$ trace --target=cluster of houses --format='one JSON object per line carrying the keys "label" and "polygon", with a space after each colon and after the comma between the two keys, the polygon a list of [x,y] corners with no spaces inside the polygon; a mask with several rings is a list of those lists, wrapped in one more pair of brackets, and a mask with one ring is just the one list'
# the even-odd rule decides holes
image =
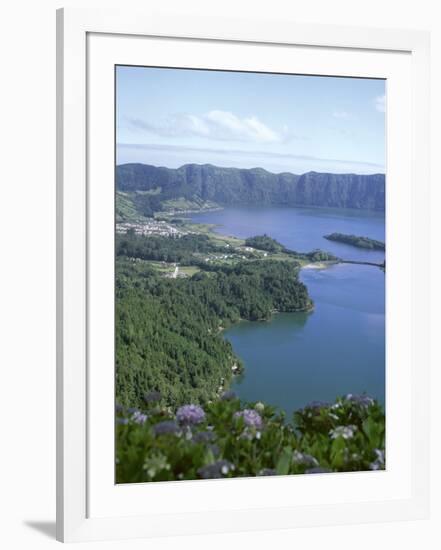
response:
{"label": "cluster of houses", "polygon": [[119,233],[126,233],[129,231],[133,231],[137,234],[146,236],[153,235],[157,236],[178,237],[188,234],[189,233],[172,225],[165,221],[152,219],[141,222],[122,222],[117,224],[116,231]]}

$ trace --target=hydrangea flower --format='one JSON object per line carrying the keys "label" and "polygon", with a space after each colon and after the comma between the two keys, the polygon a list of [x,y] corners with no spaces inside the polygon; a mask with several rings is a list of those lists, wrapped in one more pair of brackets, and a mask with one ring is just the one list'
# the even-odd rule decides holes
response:
{"label": "hydrangea flower", "polygon": [[354,435],[354,434],[357,429],[357,427],[353,425],[349,425],[347,426],[338,426],[334,429],[329,431],[329,435],[330,435],[332,439],[336,439],[341,436],[344,440],[351,439]]}
{"label": "hydrangea flower", "polygon": [[193,435],[193,441],[196,443],[208,443],[213,441],[216,437],[215,433],[211,431],[202,431]]}
{"label": "hydrangea flower", "polygon": [[153,431],[156,436],[169,434],[178,435],[180,434],[180,429],[177,423],[173,420],[163,421],[158,423],[153,426]]}
{"label": "hydrangea flower", "polygon": [[234,414],[234,418],[243,418],[244,422],[247,427],[259,429],[262,428],[263,423],[262,419],[260,415],[256,410],[250,409],[245,409],[242,411],[238,411]]}
{"label": "hydrangea flower", "polygon": [[154,403],[160,401],[162,397],[159,391],[152,391],[152,392],[146,393],[144,396],[144,401],[147,403]]}
{"label": "hydrangea flower", "polygon": [[228,475],[228,473],[234,470],[234,465],[230,462],[226,460],[219,460],[213,463],[202,467],[198,469],[198,474],[201,478],[206,479],[213,479],[220,478],[224,476]]}
{"label": "hydrangea flower", "polygon": [[320,401],[314,400],[316,401],[312,401],[305,405],[304,409],[320,409],[326,407],[328,407],[330,404],[328,402]]}
{"label": "hydrangea flower", "polygon": [[257,412],[262,413],[264,411],[265,407],[265,405],[261,402],[257,402],[254,407]]}
{"label": "hydrangea flower", "polygon": [[385,454],[383,450],[378,449],[374,449],[374,451],[376,455],[376,459],[369,466],[371,470],[377,470],[384,469],[385,463]]}
{"label": "hydrangea flower", "polygon": [[228,391],[223,392],[221,396],[221,400],[225,401],[230,400],[236,399],[237,396],[236,396],[235,392],[231,390],[226,390]]}
{"label": "hydrangea flower", "polygon": [[147,421],[148,417],[146,414],[142,413],[139,411],[135,411],[131,417],[134,422],[138,424],[143,424]]}
{"label": "hydrangea flower", "polygon": [[367,408],[372,405],[374,404],[374,400],[370,397],[364,394],[363,395],[351,394],[347,394],[346,396],[346,400],[349,401],[353,402],[353,403],[362,407]]}
{"label": "hydrangea flower", "polygon": [[199,406],[194,404],[190,404],[182,406],[177,410],[176,417],[180,424],[189,425],[195,425],[200,423],[204,421],[205,417],[205,413],[203,409]]}
{"label": "hydrangea flower", "polygon": [[329,403],[321,401],[311,401],[305,405],[303,409],[299,409],[298,413],[306,415],[308,418],[312,418],[312,417],[320,414],[322,408],[329,407],[330,405]]}
{"label": "hydrangea flower", "polygon": [[295,450],[293,454],[293,462],[297,464],[301,464],[310,468],[318,467],[320,465],[319,464],[316,458],[309,454],[299,452],[299,451]]}
{"label": "hydrangea flower", "polygon": [[116,423],[122,425],[127,425],[129,421],[128,420],[127,418],[123,418],[119,417],[116,419]]}
{"label": "hydrangea flower", "polygon": [[162,471],[170,471],[171,467],[167,460],[167,457],[161,453],[157,453],[159,454],[146,458],[145,460],[143,468],[150,479],[154,478],[156,474]]}

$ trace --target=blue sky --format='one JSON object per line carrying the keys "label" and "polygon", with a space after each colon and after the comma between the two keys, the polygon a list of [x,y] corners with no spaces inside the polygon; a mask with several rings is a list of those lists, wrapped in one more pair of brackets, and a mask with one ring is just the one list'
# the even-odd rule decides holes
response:
{"label": "blue sky", "polygon": [[117,67],[117,163],[138,162],[175,168],[187,163],[209,164],[246,168],[261,167],[273,172],[303,173],[311,170],[340,173],[377,173],[385,171],[385,86],[384,80],[306,76],[138,67]]}

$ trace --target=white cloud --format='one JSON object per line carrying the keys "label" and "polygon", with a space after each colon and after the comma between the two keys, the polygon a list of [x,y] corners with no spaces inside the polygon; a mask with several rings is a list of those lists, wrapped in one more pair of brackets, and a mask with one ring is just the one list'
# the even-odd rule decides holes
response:
{"label": "white cloud", "polygon": [[375,107],[377,111],[384,113],[386,110],[386,96],[384,95],[380,95],[382,96],[377,96],[375,99]]}
{"label": "white cloud", "polygon": [[186,113],[173,115],[157,124],[138,119],[130,119],[131,126],[163,137],[201,137],[214,140],[262,143],[276,143],[286,141],[289,136],[285,127],[281,133],[266,125],[255,116],[246,117],[242,118],[228,111],[213,110],[201,115],[195,115]]}

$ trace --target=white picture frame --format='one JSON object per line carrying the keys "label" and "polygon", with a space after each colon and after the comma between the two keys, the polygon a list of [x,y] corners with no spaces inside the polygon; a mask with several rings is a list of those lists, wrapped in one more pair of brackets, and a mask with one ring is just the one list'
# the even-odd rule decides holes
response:
{"label": "white picture frame", "polygon": [[[429,210],[428,138],[429,130],[429,35],[422,32],[295,24],[287,21],[232,20],[213,18],[164,17],[126,11],[64,9],[57,12],[57,117],[57,221],[57,539],[64,542],[200,533],[221,532],[422,518],[428,515],[429,476],[428,453],[428,374],[429,370],[428,321],[428,271],[423,267],[428,258]],[[194,52],[209,44],[239,48],[309,48],[317,51],[322,74],[333,74],[330,60],[339,53],[348,53],[355,61],[365,53],[367,74],[375,60],[367,55],[388,56],[391,74],[405,56],[409,71],[404,68],[408,114],[400,122],[391,109],[388,131],[410,135],[400,173],[396,160],[400,155],[399,141],[388,151],[393,175],[409,182],[408,192],[394,194],[405,198],[393,202],[401,214],[394,215],[394,205],[388,204],[388,216],[406,230],[396,248],[408,276],[401,277],[398,269],[389,274],[405,297],[398,313],[410,321],[406,329],[397,329],[396,341],[406,340],[402,388],[388,387],[393,420],[394,402],[405,401],[405,415],[394,445],[407,450],[401,462],[405,465],[387,491],[375,498],[375,486],[388,485],[388,477],[364,478],[329,476],[326,483],[323,476],[292,476],[311,495],[307,502],[291,500],[284,490],[291,481],[284,477],[272,480],[197,481],[180,484],[154,484],[157,498],[176,499],[176,506],[143,511],[142,501],[145,484],[140,484],[135,497],[105,486],[108,480],[100,480],[98,447],[108,449],[113,417],[101,436],[95,428],[101,414],[113,400],[113,393],[99,403],[93,380],[102,372],[91,367],[94,351],[95,296],[99,294],[91,255],[99,232],[94,229],[114,219],[109,214],[110,203],[97,208],[90,182],[99,166],[108,168],[110,141],[98,152],[93,145],[103,130],[90,123],[99,114],[94,110],[91,70],[104,64],[104,54],[108,65],[113,63],[111,42],[116,38],[130,59],[130,41],[189,42]],[[324,483],[328,484],[331,496],[337,483],[347,484],[339,501],[313,499]],[[231,495],[234,507],[214,508],[204,496],[214,491],[223,499]],[[264,494],[271,500],[266,506],[256,500],[253,507],[240,495],[262,493],[262,481]],[[372,495],[364,500],[355,494],[357,482],[374,487]],[[199,495],[199,505],[178,503],[189,498],[182,487],[189,483],[190,491]],[[346,70],[341,66],[339,72],[350,76],[356,70],[348,58]],[[96,37],[108,40],[104,48],[92,46]],[[250,62],[256,67],[264,61],[250,53]],[[155,52],[150,51],[149,62],[155,65]],[[107,336],[104,332],[97,338],[106,341]],[[94,81],[105,82],[98,73]],[[195,65],[189,57],[188,67]],[[393,466],[388,474],[393,479]]]}

